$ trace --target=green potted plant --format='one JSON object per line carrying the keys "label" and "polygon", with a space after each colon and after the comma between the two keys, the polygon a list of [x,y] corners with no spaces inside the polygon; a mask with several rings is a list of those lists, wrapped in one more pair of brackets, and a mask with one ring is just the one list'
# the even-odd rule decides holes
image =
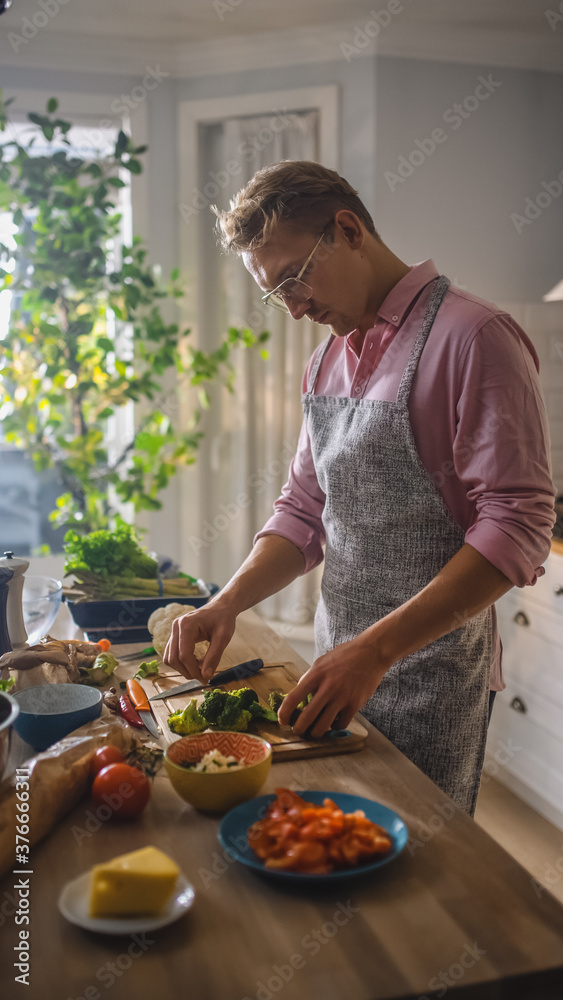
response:
{"label": "green potted plant", "polygon": [[[0,409],[6,441],[26,451],[38,470],[55,468],[62,487],[51,521],[85,533],[109,527],[124,504],[130,504],[135,512],[161,508],[160,494],[180,467],[193,463],[203,433],[199,428],[202,411],[210,404],[206,387],[217,382],[233,392],[232,353],[240,347],[257,348],[266,356],[263,345],[270,334],[232,327],[224,334],[217,349],[206,353],[189,342],[190,331],[164,319],[161,307],[184,295],[178,270],[173,271],[167,284],[160,281],[157,269],[147,265],[147,249],[136,236],[128,246],[120,245],[121,215],[117,204],[128,175],[141,173],[144,147],[138,147],[120,130],[112,155],[84,157],[74,154],[69,137],[72,124],[57,115],[58,101],[50,97],[44,114],[29,113],[30,138],[25,145],[16,137],[0,143],[0,211],[9,212],[17,229],[12,246],[0,244],[0,289],[13,291],[9,329],[2,343],[0,375]],[[107,422],[135,403],[141,415],[133,431],[115,454],[107,448]],[[194,403],[188,426],[176,426],[177,398],[190,393]],[[9,102],[0,100],[0,131],[7,132]],[[170,373],[175,373],[175,388],[167,391]]]}

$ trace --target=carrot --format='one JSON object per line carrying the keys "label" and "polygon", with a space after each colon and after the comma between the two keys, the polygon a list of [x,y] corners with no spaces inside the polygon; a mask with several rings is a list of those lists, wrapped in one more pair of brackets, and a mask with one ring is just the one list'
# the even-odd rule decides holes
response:
{"label": "carrot", "polygon": [[392,841],[384,829],[368,820],[361,809],[347,815],[330,799],[326,798],[321,807],[306,801],[290,790],[280,788],[276,790],[277,798],[270,805],[263,819],[257,821],[248,829],[248,841],[254,852],[268,868],[312,874],[325,874],[336,869],[350,868],[369,861],[379,854],[388,853]]}
{"label": "carrot", "polygon": [[100,639],[97,644],[100,648],[102,652],[104,652],[108,651],[111,645],[110,639],[105,638]]}

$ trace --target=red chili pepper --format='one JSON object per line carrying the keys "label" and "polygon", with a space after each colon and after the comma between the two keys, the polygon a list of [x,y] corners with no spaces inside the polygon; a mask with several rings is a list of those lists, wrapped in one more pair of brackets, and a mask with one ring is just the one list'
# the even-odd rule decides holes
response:
{"label": "red chili pepper", "polygon": [[119,699],[118,713],[132,726],[138,728],[145,728],[143,721],[133,706],[130,699],[127,695],[122,694]]}

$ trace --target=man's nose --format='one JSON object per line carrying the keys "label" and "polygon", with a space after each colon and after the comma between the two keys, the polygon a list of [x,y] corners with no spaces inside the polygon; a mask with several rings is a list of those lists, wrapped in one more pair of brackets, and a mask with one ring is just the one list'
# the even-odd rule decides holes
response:
{"label": "man's nose", "polygon": [[302,302],[293,302],[289,298],[286,302],[287,307],[291,315],[294,320],[298,320],[302,318],[305,314],[307,310],[309,303],[308,301]]}

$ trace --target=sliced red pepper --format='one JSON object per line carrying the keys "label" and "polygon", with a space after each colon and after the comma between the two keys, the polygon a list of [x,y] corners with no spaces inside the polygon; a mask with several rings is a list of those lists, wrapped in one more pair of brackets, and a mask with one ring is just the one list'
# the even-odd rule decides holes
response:
{"label": "sliced red pepper", "polygon": [[145,728],[143,721],[132,704],[131,700],[126,694],[122,694],[119,699],[118,713],[132,726],[138,728]]}

